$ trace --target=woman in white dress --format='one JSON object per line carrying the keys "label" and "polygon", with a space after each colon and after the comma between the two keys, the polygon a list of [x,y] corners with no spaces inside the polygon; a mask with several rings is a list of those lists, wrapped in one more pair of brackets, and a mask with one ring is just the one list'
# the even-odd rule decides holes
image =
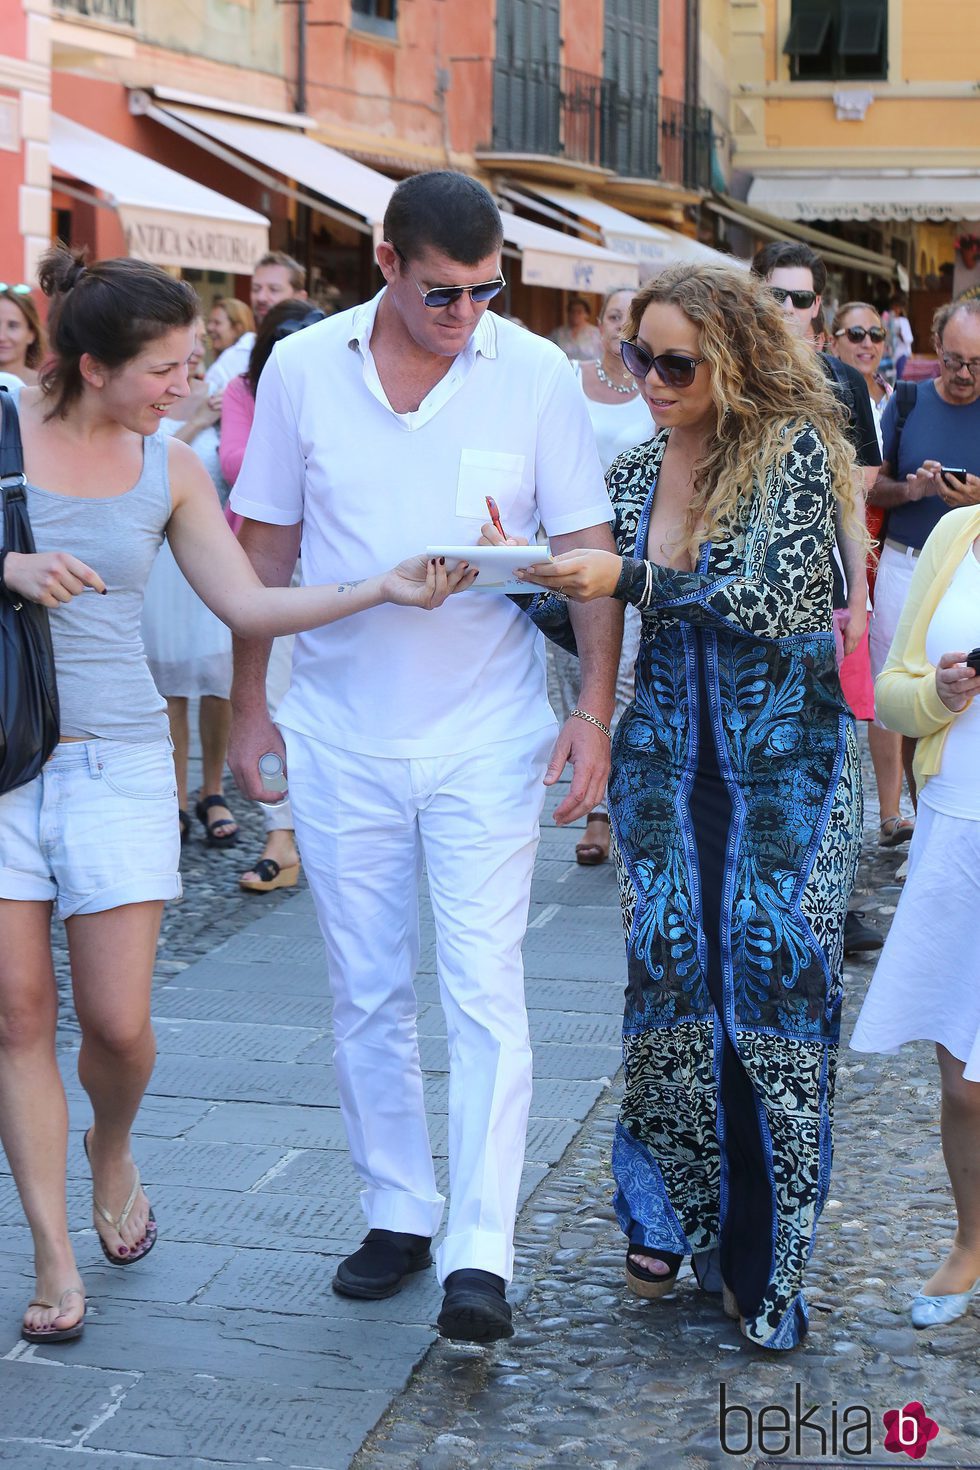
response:
{"label": "woman in white dress", "polygon": [[[232,663],[231,633],[190,587],[165,540],[150,572],[144,595],[142,634],[146,656],[156,687],[166,700],[176,770],[181,842],[188,839],[191,819],[188,810],[189,699],[199,698],[199,732],[202,755],[202,781],[195,809],[210,846],[225,847],[237,844],[238,828],[224,798],[223,783],[229,730]],[[190,445],[208,472],[222,505],[230,492],[222,477],[219,461],[218,411],[209,403],[209,384],[201,374],[207,342],[203,320],[198,319],[195,331],[195,350],[189,363],[190,395],[176,403],[161,424],[161,430]]]}
{"label": "woman in white dress", "polygon": [[[942,1146],[957,1211],[957,1235],[947,1257],[922,1288],[910,1308],[915,1327],[940,1326],[963,1316],[980,1281],[980,954],[977,925],[980,902],[980,660],[980,507],[972,505],[949,511],[933,531],[921,553],[886,666],[876,683],[877,710],[886,725],[916,739],[915,773],[919,794],[918,818],[910,849],[908,879],[850,1045],[857,1051],[890,1052],[913,1040],[930,1040],[936,1044],[942,1088]],[[970,476],[969,492],[980,493],[980,480]]]}
{"label": "woman in white dress", "polygon": [[[617,288],[605,296],[599,315],[600,355],[589,361],[571,363],[585,395],[603,470],[607,471],[617,456],[650,438],[655,429],[636,380],[625,370],[620,351],[621,334],[635,292],[633,288]],[[633,698],[633,673],[639,641],[640,617],[635,608],[627,607],[613,718],[613,725]],[[605,800],[589,814],[583,840],[576,845],[576,860],[583,866],[599,865],[608,858],[610,846],[609,819]],[[579,704],[580,672],[577,657],[552,644],[563,720]]]}

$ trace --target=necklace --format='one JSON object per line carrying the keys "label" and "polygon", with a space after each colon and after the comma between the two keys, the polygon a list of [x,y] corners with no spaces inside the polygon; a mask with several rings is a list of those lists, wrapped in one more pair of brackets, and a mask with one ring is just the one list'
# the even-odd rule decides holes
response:
{"label": "necklace", "polygon": [[601,359],[596,359],[594,364],[598,380],[615,392],[626,395],[631,394],[637,391],[637,385],[635,379],[630,376],[628,385],[622,385],[615,382],[607,375],[602,366]]}

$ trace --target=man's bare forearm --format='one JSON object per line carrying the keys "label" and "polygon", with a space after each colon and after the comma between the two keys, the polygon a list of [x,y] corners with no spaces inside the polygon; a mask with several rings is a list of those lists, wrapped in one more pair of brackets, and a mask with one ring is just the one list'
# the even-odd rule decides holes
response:
{"label": "man's bare forearm", "polygon": [[[289,587],[299,551],[300,527],[277,527],[246,520],[240,531],[239,540],[260,580],[268,587]],[[233,674],[231,701],[237,712],[266,711],[266,674],[273,641],[267,638],[242,638],[233,636]]]}
{"label": "man's bare forearm", "polygon": [[872,488],[868,491],[867,498],[868,505],[889,509],[909,502],[909,488],[906,481],[898,481],[883,473],[877,477]]}
{"label": "man's bare forearm", "polygon": [[[847,584],[849,605],[854,599],[863,607],[867,599],[867,565],[864,538],[859,539],[853,534],[846,524],[842,506],[838,503],[836,509],[836,521],[837,539]],[[855,488],[858,515],[862,524],[864,520],[865,493],[863,479],[859,471]]]}
{"label": "man's bare forearm", "polygon": [[[578,650],[581,677],[580,700],[582,707],[608,724],[612,716],[615,704],[615,687],[622,640],[624,608],[620,602],[610,598],[601,598],[587,603],[569,603],[570,615]],[[609,526],[603,525],[578,532],[551,538],[552,551],[556,553],[585,548],[593,548],[617,553]]]}

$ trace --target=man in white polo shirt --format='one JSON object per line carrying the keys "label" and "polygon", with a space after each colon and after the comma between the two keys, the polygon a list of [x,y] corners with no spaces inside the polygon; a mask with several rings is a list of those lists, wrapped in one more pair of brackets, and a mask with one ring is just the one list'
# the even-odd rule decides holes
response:
{"label": "man in white polo shirt", "polygon": [[[276,713],[287,755],[288,779],[300,847],[326,944],[334,1000],[335,1068],[353,1162],[364,1183],[362,1202],[370,1231],[359,1249],[341,1263],[333,1284],[339,1293],[368,1299],[391,1295],[410,1273],[430,1264],[429,1249],[445,1204],[436,1187],[421,1084],[413,980],[419,957],[418,882],[424,858],[436,928],[436,961],[449,1041],[450,1220],[437,1265],[446,1292],[438,1327],[445,1336],[480,1343],[512,1334],[505,1289],[513,1268],[513,1233],[531,1089],[531,1054],[523,994],[522,944],[545,785],[571,760],[572,788],[555,813],[559,822],[574,821],[599,800],[608,771],[608,731],[623,616],[618,603],[575,604],[571,611],[582,662],[581,706],[559,734],[547,700],[542,639],[508,597],[489,589],[459,595],[433,615],[380,608],[296,638],[292,687]],[[532,539],[542,523],[556,551],[587,545],[612,550],[612,518],[586,408],[563,354],[553,345],[486,311],[502,284],[500,216],[488,191],[465,175],[440,170],[406,180],[393,192],[376,257],[387,285],[373,301],[335,316],[277,346],[260,382],[254,425],[231,504],[246,520],[241,540],[265,583],[286,585],[299,549],[305,582],[359,579],[429,545],[476,545],[494,499],[507,534]],[[262,793],[256,760],[283,742],[266,714],[264,669],[267,650],[256,643],[237,647],[231,758],[240,785],[251,797]]]}

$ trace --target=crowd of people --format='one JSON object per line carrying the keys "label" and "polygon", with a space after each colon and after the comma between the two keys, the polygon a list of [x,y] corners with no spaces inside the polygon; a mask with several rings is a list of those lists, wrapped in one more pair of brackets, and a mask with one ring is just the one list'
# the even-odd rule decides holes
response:
{"label": "crowd of people", "polygon": [[[195,809],[212,846],[238,838],[223,786],[226,756],[241,792],[269,809],[266,849],[241,882],[255,892],[296,882],[301,854],[326,946],[339,1096],[368,1232],[337,1269],[333,1289],[356,1299],[386,1298],[426,1267],[444,1214],[426,1126],[414,998],[420,871],[427,870],[450,1055],[448,1223],[437,1258],[443,1336],[482,1344],[512,1335],[509,1281],[532,1076],[521,953],[544,795],[571,762],[572,783],[553,814],[559,826],[587,817],[577,861],[618,863],[626,940],[625,1091],[611,1159],[629,1290],[653,1301],[673,1291],[682,1262],[759,1348],[793,1349],[809,1327],[803,1279],[829,1182],[845,953],[881,946],[851,902],[864,827],[857,721],[866,725],[886,849],[910,845],[907,885],[850,1045],[885,1052],[924,1038],[938,1046],[944,1151],[959,1221],[953,1249],[910,1306],[917,1327],[954,1321],[980,1283],[980,997],[970,931],[980,887],[976,693],[980,690],[980,305],[957,301],[936,313],[937,380],[893,389],[881,370],[889,335],[876,307],[854,300],[821,317],[827,271],[810,247],[775,240],[745,270],[682,265],[606,296],[593,327],[586,301],[573,301],[565,340],[548,342],[487,308],[503,289],[501,216],[487,190],[463,174],[436,170],[394,189],[376,256],[384,287],[356,309],[326,316],[306,298],[302,268],[281,254],[258,262],[249,306],[223,297],[206,316],[191,287],[132,259],[91,263],[59,246],[41,262],[49,342],[27,291],[1,288],[0,319],[5,418],[19,416],[35,554],[0,551],[0,592],[50,609],[63,737],[40,776],[0,797],[0,1134],[34,1239],[37,1289],[21,1327],[28,1342],[66,1341],[82,1333],[86,1301],[69,1240],[65,1193],[68,1116],[56,1062],[50,915],[65,921],[81,1040],[79,1073],[94,1115],[83,1142],[92,1168],[94,1224],[108,1260],[129,1267],[155,1247],[159,1228],[132,1157],[131,1129],[154,1062],[149,989],[163,903],[180,893],[179,848],[189,831],[187,700],[201,697],[202,782]],[[478,568],[439,548],[528,546],[547,533],[551,557],[518,571],[525,597],[480,588]],[[540,627],[554,636],[561,723],[549,705]],[[287,773],[288,804],[268,778],[268,756]]]}

